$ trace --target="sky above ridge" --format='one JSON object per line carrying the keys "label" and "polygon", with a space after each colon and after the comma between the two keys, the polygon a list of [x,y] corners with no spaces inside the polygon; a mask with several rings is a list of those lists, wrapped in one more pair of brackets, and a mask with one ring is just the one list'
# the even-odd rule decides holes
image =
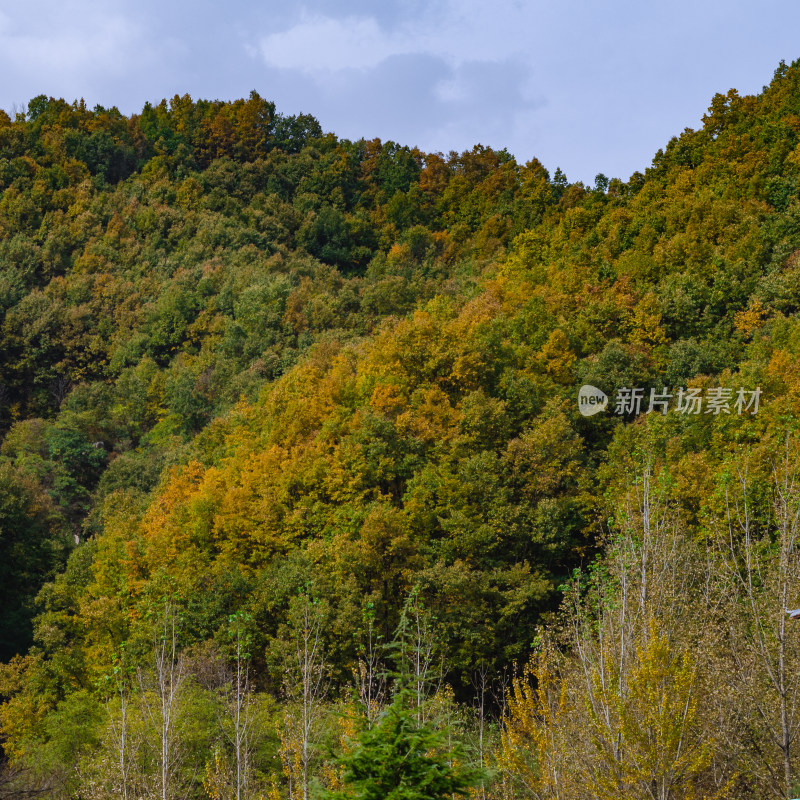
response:
{"label": "sky above ridge", "polygon": [[560,166],[569,179],[592,183],[597,172],[624,179],[649,165],[656,150],[687,127],[698,127],[714,93],[736,88],[742,94],[760,92],[782,59],[790,62],[800,57],[800,4],[795,0],[676,0],[662,3],[622,0],[495,0],[490,4],[469,0],[310,0],[290,5],[274,2],[186,0],[0,0],[0,106],[13,113],[38,94],[116,107],[129,115],[145,104],[188,92],[193,98],[232,100],[256,90],[286,114],[303,112],[315,115],[326,130],[351,139],[380,137],[432,151],[465,150],[478,143],[508,150],[522,163],[536,156],[552,172]]}

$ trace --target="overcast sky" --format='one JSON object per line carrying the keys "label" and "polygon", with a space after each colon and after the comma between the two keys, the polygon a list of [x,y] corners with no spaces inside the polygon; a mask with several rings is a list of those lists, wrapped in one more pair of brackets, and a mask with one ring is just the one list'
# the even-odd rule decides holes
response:
{"label": "overcast sky", "polygon": [[714,93],[734,87],[742,93],[758,92],[769,81],[781,58],[790,62],[800,57],[800,2],[796,0],[668,0],[658,3],[647,0],[494,0],[490,4],[473,0],[313,0],[288,6],[269,0],[230,0],[226,3],[197,0],[0,0],[0,106],[11,112],[39,93],[118,107],[127,114],[141,109],[144,102],[189,93],[193,98],[234,99],[255,90],[275,102],[282,113],[313,113],[325,129],[350,139],[380,137],[432,151],[464,150],[477,143],[510,150],[522,162],[536,156],[553,172],[559,165],[570,179],[592,182],[597,172],[624,178],[648,166],[656,150],[686,127],[698,127]]}

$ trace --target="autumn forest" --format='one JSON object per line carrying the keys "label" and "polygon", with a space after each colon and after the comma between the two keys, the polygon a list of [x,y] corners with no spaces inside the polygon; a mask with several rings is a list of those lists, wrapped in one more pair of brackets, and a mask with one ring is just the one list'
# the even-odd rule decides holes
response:
{"label": "autumn forest", "polygon": [[[800,797],[800,622],[786,612],[800,606],[800,61],[781,65],[759,95],[716,94],[698,127],[672,139],[626,181],[598,174],[592,186],[480,144],[465,152],[428,153],[390,141],[340,139],[309,115],[286,116],[256,92],[234,103],[174,97],[132,115],[40,95],[13,118],[0,109],[0,798],[64,800],[438,800],[755,800]],[[591,416],[578,400],[583,390],[608,398]]]}

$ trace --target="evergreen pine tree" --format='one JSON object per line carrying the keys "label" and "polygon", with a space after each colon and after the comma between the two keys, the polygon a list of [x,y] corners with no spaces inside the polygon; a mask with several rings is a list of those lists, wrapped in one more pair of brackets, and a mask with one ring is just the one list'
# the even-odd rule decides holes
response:
{"label": "evergreen pine tree", "polygon": [[429,725],[418,725],[410,690],[399,691],[372,728],[363,730],[358,739],[358,746],[352,753],[343,757],[340,762],[344,767],[344,790],[328,794],[328,800],[437,800],[467,793],[467,789],[480,781],[480,771],[464,764],[464,758],[459,748],[445,748],[445,734]]}

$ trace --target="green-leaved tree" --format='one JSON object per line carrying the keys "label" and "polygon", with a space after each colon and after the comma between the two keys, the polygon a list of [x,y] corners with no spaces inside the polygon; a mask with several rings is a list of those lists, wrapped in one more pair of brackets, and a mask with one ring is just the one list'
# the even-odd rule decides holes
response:
{"label": "green-leaved tree", "polygon": [[355,750],[342,758],[344,790],[328,794],[329,800],[437,800],[467,794],[468,788],[477,784],[481,777],[481,771],[470,766],[460,748],[447,748],[445,734],[429,725],[419,725],[411,691],[405,688],[398,693],[373,726],[361,732]]}

